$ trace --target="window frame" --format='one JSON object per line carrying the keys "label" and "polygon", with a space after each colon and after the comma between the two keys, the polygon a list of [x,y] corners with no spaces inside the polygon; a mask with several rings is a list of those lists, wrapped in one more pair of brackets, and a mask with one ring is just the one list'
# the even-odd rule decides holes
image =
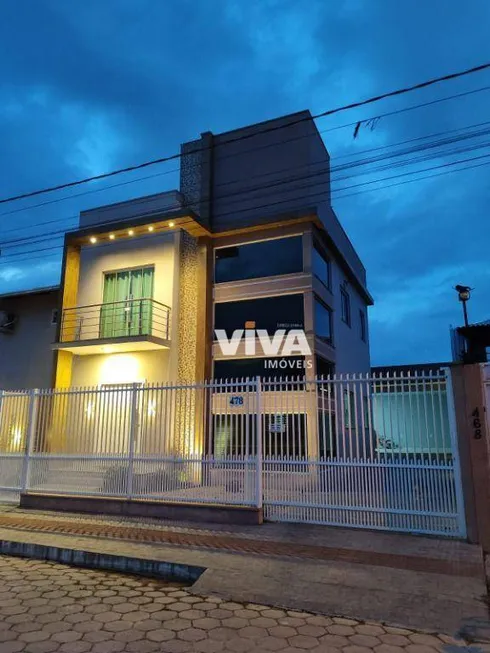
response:
{"label": "window frame", "polygon": [[[214,285],[242,283],[245,282],[256,281],[261,279],[265,279],[290,276],[304,273],[305,267],[304,244],[304,233],[292,233],[294,234],[282,235],[269,238],[265,238],[214,247],[213,254],[213,273],[212,277]],[[216,276],[217,253],[219,250],[245,247],[262,243],[277,241],[281,241],[294,238],[299,239],[301,247],[301,264],[299,269],[293,272],[279,273],[248,277],[240,279],[236,279],[225,281],[217,281]]]}
{"label": "window frame", "polygon": [[[351,327],[351,306],[350,295],[346,289],[342,286],[340,287],[341,307],[341,319],[347,326]],[[345,308],[345,316],[344,313],[344,306]]]}
{"label": "window frame", "polygon": [[361,308],[360,310],[359,308],[360,326],[360,337],[363,342],[367,342],[367,319],[365,310]]}
{"label": "window frame", "polygon": [[[314,319],[314,336],[319,339],[323,342],[333,347],[334,338],[333,327],[333,311],[318,295],[314,295],[314,303],[313,307]],[[328,338],[322,336],[317,333],[316,306],[317,303],[326,310],[329,316],[330,330],[330,337]]]}
{"label": "window frame", "polygon": [[[324,250],[318,243],[314,242],[313,245],[312,258],[311,263],[312,275],[317,279],[330,291],[332,287],[332,276],[331,259]],[[322,258],[326,265],[327,271],[327,281],[325,282],[319,275],[315,273],[314,264],[314,259],[315,253]]]}

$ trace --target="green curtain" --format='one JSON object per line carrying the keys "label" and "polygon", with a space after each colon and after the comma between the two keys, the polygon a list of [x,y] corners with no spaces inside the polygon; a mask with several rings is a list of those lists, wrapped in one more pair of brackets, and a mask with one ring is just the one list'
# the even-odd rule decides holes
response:
{"label": "green curtain", "polygon": [[139,269],[122,271],[106,274],[104,281],[103,304],[108,304],[101,307],[100,333],[101,338],[119,337],[129,335],[146,335],[151,333],[152,304],[154,269],[149,267]]}

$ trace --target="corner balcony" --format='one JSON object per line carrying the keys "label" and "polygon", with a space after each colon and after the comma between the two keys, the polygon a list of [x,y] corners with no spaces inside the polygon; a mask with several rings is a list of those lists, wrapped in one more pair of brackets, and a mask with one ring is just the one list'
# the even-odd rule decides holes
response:
{"label": "corner balcony", "polygon": [[143,298],[68,308],[64,309],[62,313],[59,338],[53,345],[53,349],[68,351],[74,354],[82,355],[163,349],[170,348],[170,307],[149,298]]}

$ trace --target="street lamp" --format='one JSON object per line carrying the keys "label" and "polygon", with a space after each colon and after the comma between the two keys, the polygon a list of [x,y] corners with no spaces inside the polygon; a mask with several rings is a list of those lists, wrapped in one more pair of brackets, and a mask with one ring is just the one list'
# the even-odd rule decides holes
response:
{"label": "street lamp", "polygon": [[458,293],[458,298],[461,303],[462,301],[463,308],[464,322],[465,326],[468,326],[468,321],[467,308],[466,304],[469,299],[471,295],[470,291],[472,290],[469,286],[459,285],[455,285],[455,289]]}

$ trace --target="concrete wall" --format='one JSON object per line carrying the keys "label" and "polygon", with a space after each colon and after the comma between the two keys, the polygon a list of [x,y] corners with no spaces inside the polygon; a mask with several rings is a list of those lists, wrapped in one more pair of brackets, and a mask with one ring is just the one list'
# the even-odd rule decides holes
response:
{"label": "concrete wall", "polygon": [[83,386],[94,386],[103,384],[130,383],[138,382],[155,383],[167,382],[169,378],[169,371],[170,351],[164,349],[141,352],[131,352],[116,354],[88,355],[84,356],[74,356],[72,366],[72,386],[76,387]]}
{"label": "concrete wall", "polygon": [[[178,338],[178,296],[179,252],[180,232],[152,235],[112,243],[107,246],[84,246],[81,251],[80,260],[80,276],[77,297],[77,306],[83,306],[102,303],[104,273],[119,270],[148,265],[154,265],[154,299],[171,307],[171,350],[154,350],[146,352],[129,352],[125,354],[113,354],[81,356],[77,355],[73,357],[71,386],[95,385],[105,383],[145,381],[150,382],[164,382],[175,378],[177,364]],[[114,376],[114,370],[120,370],[119,379]]]}
{"label": "concrete wall", "polygon": [[114,271],[149,265],[154,265],[155,269],[154,278],[154,299],[172,307],[175,270],[175,232],[166,234],[150,235],[144,237],[115,242],[109,245],[93,246],[84,246],[81,251],[80,268],[80,275],[77,299],[78,306],[102,303],[103,291],[104,273]]}
{"label": "concrete wall", "polygon": [[175,209],[180,208],[182,201],[180,193],[173,191],[138,198],[132,201],[127,201],[104,206],[81,212],[79,224],[80,228],[114,222],[122,221],[129,218],[138,218],[146,215],[150,216],[154,215],[158,216],[168,211]]}
{"label": "concrete wall", "polygon": [[58,308],[58,291],[37,293],[0,298],[0,309],[17,314],[18,320],[13,333],[5,334],[0,333],[0,389],[10,390],[24,388],[46,388],[51,386],[53,357],[51,345],[55,338],[56,326],[51,324],[53,310]]}

